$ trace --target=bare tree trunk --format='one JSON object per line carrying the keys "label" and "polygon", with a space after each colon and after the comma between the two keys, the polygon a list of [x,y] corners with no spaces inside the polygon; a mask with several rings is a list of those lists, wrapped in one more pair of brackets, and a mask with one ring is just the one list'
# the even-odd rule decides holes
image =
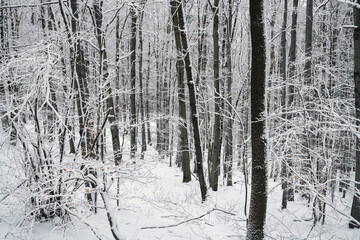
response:
{"label": "bare tree trunk", "polygon": [[[200,186],[202,202],[206,200],[207,189],[203,171],[202,149],[201,148],[200,134],[198,122],[198,117],[196,103],[196,95],[193,76],[192,77],[191,61],[189,51],[184,19],[183,12],[183,1],[179,2],[181,3],[176,3],[179,23],[180,32],[182,43],[182,52],[184,56],[185,67],[188,85],[190,106],[192,118],[192,122],[194,138],[197,170]],[[173,0],[171,1],[177,1]]]}
{"label": "bare tree trunk", "polygon": [[100,77],[102,77],[104,83],[107,82],[106,86],[107,96],[106,101],[106,105],[107,111],[110,111],[109,118],[112,141],[114,156],[115,165],[119,165],[122,159],[121,144],[120,146],[119,131],[118,125],[116,122],[115,107],[114,100],[112,96],[112,89],[110,84],[107,80],[109,75],[108,68],[108,64],[105,40],[104,34],[105,34],[102,28],[102,24],[103,18],[102,9],[103,1],[99,0],[94,3],[94,8],[96,28],[96,35],[98,44],[100,59]]}
{"label": "bare tree trunk", "polygon": [[266,147],[266,139],[264,139],[265,129],[265,121],[263,118],[263,114],[265,111],[265,78],[266,56],[266,50],[264,33],[263,12],[264,8],[263,4],[263,0],[250,0],[250,23],[252,54],[251,81],[251,132],[252,156],[251,195],[249,217],[247,229],[247,239],[252,240],[264,239],[264,227],[266,215],[267,197],[267,180]]}
{"label": "bare tree trunk", "polygon": [[211,187],[213,191],[217,191],[218,185],[218,179],[220,168],[221,140],[221,107],[220,84],[220,59],[219,48],[220,50],[219,43],[219,31],[218,33],[219,25],[219,15],[218,17],[219,9],[219,0],[214,0],[213,13],[214,13],[213,26],[213,34],[214,56],[213,62],[214,80],[214,92],[215,100],[214,133],[214,138],[212,154],[211,167]]}
{"label": "bare tree trunk", "polygon": [[176,65],[177,73],[178,93],[179,115],[180,121],[179,125],[180,135],[178,142],[178,149],[177,158],[181,160],[182,165],[183,177],[183,182],[187,182],[191,181],[190,159],[189,152],[189,147],[187,127],[186,107],[185,100],[185,95],[184,72],[184,60],[181,54],[182,50],[181,41],[177,11],[177,5],[176,1],[171,1],[171,10],[174,32],[176,48],[178,53]]}
{"label": "bare tree trunk", "polygon": [[[288,100],[286,106],[287,109],[291,109],[293,107],[295,91],[295,68],[296,54],[297,24],[297,22],[298,0],[293,0],[293,8],[291,28],[291,35],[289,55],[289,79],[288,96]],[[294,201],[294,188],[293,183],[290,183],[290,186],[288,186],[288,201]],[[292,171],[293,170],[289,169],[288,174],[288,178],[291,182],[292,175]],[[291,113],[287,113],[287,118],[289,121],[293,118]],[[293,167],[292,160],[293,159],[289,159],[288,162],[289,167]],[[291,154],[291,148],[288,153]]]}
{"label": "bare tree trunk", "polygon": [[149,90],[150,72],[150,66],[151,50],[150,43],[149,41],[148,52],[148,58],[147,62],[148,66],[147,71],[147,77],[145,86],[146,92],[146,112],[147,130],[147,139],[148,145],[152,145],[151,137],[150,120],[150,111],[149,98],[150,98],[149,94]]}
{"label": "bare tree trunk", "polygon": [[131,84],[130,107],[131,113],[130,122],[131,128],[130,132],[131,138],[131,145],[130,154],[132,159],[134,160],[135,158],[135,154],[137,149],[136,136],[136,125],[135,127],[136,121],[136,101],[135,97],[136,79],[136,44],[137,38],[136,40],[137,24],[137,11],[133,5],[132,4],[130,12],[131,16],[131,29],[130,50],[131,54],[130,55],[131,73],[130,71]]}
{"label": "bare tree trunk", "polygon": [[305,42],[305,53],[306,61],[305,59],[304,78],[304,83],[308,85],[312,84],[311,76],[312,72],[312,41],[313,21],[313,0],[307,0],[306,13],[306,21]]}
{"label": "bare tree trunk", "polygon": [[[281,33],[281,54],[280,65],[280,74],[283,81],[282,86],[281,106],[282,108],[282,117],[286,122],[286,76],[287,72],[286,65],[286,40],[287,18],[288,4],[287,0],[284,0],[283,24],[282,26]],[[285,157],[281,162],[281,173],[282,191],[283,189],[282,198],[282,209],[286,209],[287,208],[288,190],[288,176],[287,161],[287,157],[285,153]],[[286,127],[282,130],[286,131]],[[284,139],[283,142],[285,142]]]}
{"label": "bare tree trunk", "polygon": [[[304,86],[311,88],[313,83],[312,78],[312,49],[313,15],[313,0],[307,0],[306,13],[305,39],[305,54],[306,60],[305,58],[304,77]],[[305,126],[304,133],[304,143],[305,147],[304,151],[308,157],[303,162],[302,167],[302,171],[305,177],[307,175],[311,179],[312,172],[311,169],[312,158],[310,154],[310,150],[312,143],[312,139],[314,138]],[[307,113],[304,120],[307,121],[308,115],[312,115],[311,110],[313,104],[311,100],[313,97],[312,90],[304,96],[306,106],[305,104],[306,109],[305,110]]]}
{"label": "bare tree trunk", "polygon": [[[267,97],[267,112],[269,115],[273,113],[275,105],[274,90],[272,90],[273,85],[273,81],[276,68],[275,49],[275,44],[273,40],[275,36],[275,31],[274,31],[276,20],[277,7],[276,6],[276,0],[271,0],[271,4],[273,8],[272,13],[270,20],[270,40],[271,38],[270,47],[270,67],[269,76],[267,79],[267,87],[269,93]],[[271,153],[272,145],[272,141],[270,141],[267,146],[267,152],[269,161],[271,161],[270,178],[273,178],[276,182],[278,173],[277,161],[273,158]],[[270,118],[267,119],[268,134],[268,138],[272,137],[272,131],[274,120]]]}
{"label": "bare tree trunk", "polygon": [[[353,7],[354,17],[354,25],[357,26],[354,30],[354,70],[355,92],[355,98],[356,118],[357,120],[355,125],[360,126],[360,9],[355,6]],[[358,137],[356,139],[356,155],[355,178],[355,186],[356,192],[354,196],[351,211],[351,216],[355,219],[349,222],[349,228],[360,228],[360,210],[359,212],[360,204],[360,150],[359,152],[360,146],[360,141]],[[360,5],[360,0],[356,0],[356,4]]]}
{"label": "bare tree trunk", "polygon": [[227,29],[226,34],[226,54],[227,60],[226,58],[227,76],[227,91],[228,97],[227,95],[228,112],[229,118],[227,124],[227,129],[225,155],[225,170],[224,175],[226,175],[227,186],[232,186],[232,175],[233,153],[233,128],[232,130],[233,122],[232,117],[233,113],[232,98],[232,52],[231,48],[232,36],[232,17],[233,1],[229,0],[229,4],[228,17],[226,29]]}
{"label": "bare tree trunk", "polygon": [[144,14],[144,10],[143,12],[145,2],[142,3],[142,8],[140,16],[139,29],[139,52],[140,50],[139,57],[139,81],[140,93],[140,97],[139,101],[140,101],[141,122],[141,159],[144,159],[144,155],[146,150],[147,150],[146,140],[145,119],[144,101],[143,98],[143,68],[142,70],[143,64],[143,46],[142,27]]}
{"label": "bare tree trunk", "polygon": [[[6,12],[7,11],[2,8],[0,10],[0,62],[3,63],[5,62],[6,56],[8,52],[8,47],[7,40],[6,35],[7,37],[7,27],[6,29],[7,23],[7,16]],[[6,131],[8,130],[10,126],[9,117],[7,114],[5,104],[1,107],[1,110],[0,115],[2,124],[2,128]],[[5,103],[8,98],[6,95],[7,91],[7,84],[2,82],[0,84],[0,91],[1,97],[4,102]],[[1,6],[4,6],[4,0],[1,0],[0,3]]]}
{"label": "bare tree trunk", "polygon": [[[73,49],[70,49],[71,55],[71,62],[73,74],[72,83],[76,96],[76,103],[79,121],[79,129],[82,153],[83,157],[87,155],[90,144],[88,141],[90,138],[89,128],[88,130],[86,122],[87,114],[87,98],[88,94],[85,94],[88,92],[87,87],[85,65],[85,61],[83,47],[81,44],[80,39],[78,39],[78,26],[79,12],[77,0],[71,0],[70,6],[72,11],[71,25],[73,37],[75,37],[75,41],[71,43]],[[77,76],[75,78],[75,71]],[[73,38],[70,36],[71,40]],[[59,4],[62,5],[62,3]]]}

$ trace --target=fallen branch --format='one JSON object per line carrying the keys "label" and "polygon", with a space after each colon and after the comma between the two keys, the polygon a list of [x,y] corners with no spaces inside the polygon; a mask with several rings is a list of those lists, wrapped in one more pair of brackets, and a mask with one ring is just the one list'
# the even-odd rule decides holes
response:
{"label": "fallen branch", "polygon": [[144,229],[158,229],[167,228],[176,227],[185,223],[186,223],[203,218],[205,216],[209,215],[211,212],[218,211],[234,216],[235,216],[235,214],[230,212],[225,211],[220,209],[215,208],[197,217],[186,220],[175,224],[163,226],[158,226],[144,227],[140,228],[141,230]]}

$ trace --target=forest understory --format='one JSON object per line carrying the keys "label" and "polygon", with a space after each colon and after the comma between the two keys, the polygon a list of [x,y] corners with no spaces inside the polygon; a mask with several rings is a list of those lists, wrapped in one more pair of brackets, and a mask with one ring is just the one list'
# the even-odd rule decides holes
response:
{"label": "forest understory", "polygon": [[[124,161],[120,166],[122,172],[118,175],[112,172],[113,164],[97,166],[109,175],[120,178],[120,194],[116,195],[116,188],[115,183],[109,190],[109,196],[111,203],[110,211],[114,212],[116,225],[123,239],[246,239],[245,190],[244,176],[240,167],[234,167],[233,186],[226,186],[226,181],[221,180],[219,190],[215,192],[210,191],[206,202],[201,202],[199,184],[196,180],[186,183],[182,183],[182,170],[175,166],[169,167],[170,157],[160,157],[154,147],[149,147],[143,160],[137,157],[134,165],[130,159],[130,155],[124,155]],[[85,239],[113,239],[102,200],[97,203],[98,213],[94,214],[85,198],[87,192],[85,186],[79,188],[67,203],[71,212],[70,217],[65,222],[57,217],[48,222],[35,222],[30,218],[24,219],[27,214],[24,204],[28,201],[29,191],[23,186],[17,188],[21,183],[21,172],[17,166],[22,154],[14,147],[4,141],[5,137],[2,131],[1,154],[0,152],[2,198],[9,193],[13,194],[0,202],[0,239],[66,239],[70,240]],[[334,202],[329,203],[326,212],[326,220],[324,225],[319,224],[314,227],[312,207],[301,193],[295,193],[295,201],[288,204],[288,209],[281,210],[282,192],[280,181],[269,181],[268,192],[268,208],[265,231],[265,239],[358,239],[360,230],[348,228],[350,210],[352,198],[350,194],[343,198],[343,193],[338,191],[339,182],[337,182]],[[66,166],[67,177],[75,176],[79,169],[73,165],[74,154],[66,154],[64,166]],[[125,137],[125,146],[129,145],[130,139]],[[109,150],[107,157],[111,159],[112,154]],[[118,198],[120,203],[119,207],[115,206]],[[246,187],[251,191],[251,184]],[[248,194],[247,207],[250,200]],[[112,144],[107,144],[110,150]]]}
{"label": "forest understory", "polygon": [[360,239],[360,0],[58,0],[0,0],[0,239],[244,239],[251,240],[274,239]]}

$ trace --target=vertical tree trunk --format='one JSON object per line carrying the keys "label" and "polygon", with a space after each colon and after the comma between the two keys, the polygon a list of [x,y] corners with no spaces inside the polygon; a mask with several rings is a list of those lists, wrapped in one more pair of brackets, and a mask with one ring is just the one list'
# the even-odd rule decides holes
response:
{"label": "vertical tree trunk", "polygon": [[[286,85],[287,87],[286,80],[286,76],[287,72],[286,65],[286,35],[287,21],[287,17],[288,5],[287,0],[284,0],[284,4],[283,23],[281,31],[281,48],[280,71],[281,77],[283,81],[282,86],[283,84],[282,91],[281,101],[282,113],[282,117],[286,122]],[[285,157],[281,162],[281,171],[282,191],[283,189],[282,198],[282,209],[286,209],[287,208],[288,190],[287,191],[288,185],[288,180],[287,157],[285,153]],[[283,130],[286,131],[285,127]]]}
{"label": "vertical tree trunk", "polygon": [[221,142],[221,122],[220,111],[221,107],[220,88],[220,58],[219,49],[220,51],[219,42],[219,31],[218,33],[219,25],[219,15],[218,17],[219,9],[219,0],[214,0],[213,13],[214,13],[213,26],[213,33],[214,57],[213,61],[214,81],[215,110],[214,123],[214,138],[212,154],[211,167],[211,187],[213,191],[217,191],[218,185],[218,179],[220,167]]}
{"label": "vertical tree trunk", "polygon": [[[356,118],[357,120],[355,125],[360,126],[360,9],[355,6],[353,7],[354,17],[354,26],[355,24],[353,39],[354,37],[354,70],[355,92],[355,98]],[[358,137],[356,139],[356,155],[355,178],[355,186],[356,192],[354,196],[351,211],[351,216],[355,219],[349,222],[349,228],[360,228],[360,192],[360,150],[359,152],[360,146],[360,141]],[[360,0],[356,0],[356,4],[360,5]]]}
{"label": "vertical tree trunk", "polygon": [[[313,0],[307,0],[306,13],[305,39],[305,54],[306,60],[305,58],[304,77],[304,86],[311,88],[313,83],[312,78],[312,42],[313,20]],[[310,150],[312,143],[312,139],[313,137],[305,125],[304,134],[305,138],[304,139],[304,144],[305,148],[304,150],[308,158],[303,161],[302,170],[303,174],[311,179],[311,170],[312,158],[310,154]],[[306,106],[305,112],[309,110],[309,113],[306,115],[312,115],[311,110],[313,102],[311,102],[312,96],[313,91],[309,91],[311,92],[306,93],[304,98]],[[303,116],[305,117],[304,121],[307,121],[307,116]]]}
{"label": "vertical tree trunk", "polygon": [[143,71],[142,66],[143,68],[143,46],[142,27],[144,14],[144,10],[143,12],[145,2],[143,2],[141,11],[140,15],[139,30],[139,52],[140,50],[139,57],[139,81],[140,93],[140,97],[139,101],[140,101],[141,122],[141,159],[144,159],[144,155],[146,150],[147,150],[146,140],[145,119],[144,101],[143,98]]}
{"label": "vertical tree trunk", "polygon": [[193,132],[194,137],[196,160],[197,170],[200,186],[202,202],[206,200],[207,189],[203,171],[202,149],[201,148],[200,134],[198,122],[198,117],[196,103],[196,95],[193,76],[192,77],[191,61],[189,51],[187,38],[184,19],[183,12],[183,1],[176,4],[178,11],[178,16],[180,32],[182,44],[182,52],[184,55],[185,68],[186,72],[189,93],[190,109],[191,109]]}
{"label": "vertical tree trunk", "polygon": [[[274,111],[275,105],[274,90],[272,90],[273,86],[274,73],[276,69],[275,48],[274,38],[275,36],[275,32],[274,28],[275,28],[276,19],[277,7],[275,7],[276,3],[276,0],[271,0],[271,4],[273,8],[272,13],[270,20],[270,37],[271,41],[270,44],[270,67],[269,76],[267,79],[267,87],[268,91],[267,100],[267,112],[270,116]],[[276,159],[272,158],[271,152],[272,146],[272,140],[267,145],[267,152],[269,161],[271,161],[270,178],[273,178],[275,182],[277,178],[278,167]],[[273,132],[272,129],[274,128],[273,124],[275,121],[269,117],[267,120],[267,136],[270,140]]]}
{"label": "vertical tree trunk", "polygon": [[228,109],[229,118],[227,124],[226,146],[225,153],[225,170],[224,174],[226,177],[227,186],[232,186],[232,175],[233,153],[233,132],[232,125],[233,127],[232,114],[233,110],[232,101],[232,52],[231,48],[232,36],[232,17],[233,1],[229,0],[229,4],[228,17],[226,29],[227,29],[226,34],[226,54],[227,60],[226,58],[227,76],[227,95],[228,93],[227,99]]}
{"label": "vertical tree trunk", "polygon": [[[84,68],[85,64],[84,53],[82,45],[78,36],[78,26],[79,12],[77,0],[71,0],[70,5],[72,12],[71,24],[72,32],[72,37],[70,34],[69,38],[75,37],[75,41],[71,40],[71,47],[70,51],[73,55],[69,57],[71,57],[72,73],[73,71],[72,79],[72,83],[76,96],[76,103],[79,121],[79,128],[81,147],[83,156],[87,155],[90,144],[88,141],[90,139],[90,135],[89,130],[86,123],[87,107],[86,103],[88,102],[87,99],[88,94],[85,93],[88,92],[87,87],[86,72]],[[76,71],[76,76],[74,74]]]}
{"label": "vertical tree trunk", "polygon": [[96,30],[96,35],[98,44],[100,59],[100,76],[105,84],[107,81],[106,87],[106,91],[107,95],[106,100],[106,105],[107,111],[110,111],[109,118],[111,135],[113,148],[115,165],[119,165],[122,159],[122,155],[120,142],[119,135],[119,130],[118,126],[116,122],[115,107],[114,100],[112,94],[112,89],[110,84],[107,80],[109,75],[108,68],[108,64],[106,48],[104,32],[102,28],[103,16],[102,11],[103,2],[102,0],[94,2],[94,6]]}
{"label": "vertical tree trunk", "polygon": [[130,107],[131,114],[130,121],[131,128],[130,132],[131,138],[131,145],[130,154],[132,159],[134,160],[135,158],[135,154],[137,149],[136,138],[136,125],[135,127],[136,121],[136,101],[135,97],[136,79],[136,44],[137,38],[136,40],[137,24],[137,11],[133,5],[132,4],[130,12],[131,18],[131,29],[130,50],[131,54],[130,55],[131,72],[130,73],[131,84]]}
{"label": "vertical tree trunk", "polygon": [[[296,54],[297,24],[297,22],[298,0],[293,0],[293,10],[292,14],[291,33],[290,45],[289,54],[289,75],[288,100],[286,106],[286,107],[289,111],[293,106],[295,91],[295,68]],[[294,190],[293,183],[290,183],[290,186],[288,186],[288,201],[294,201]],[[289,168],[288,174],[288,178],[291,182],[292,175],[292,171]],[[287,113],[287,118],[289,121],[293,118],[291,113]],[[293,166],[292,162],[292,158],[288,160],[288,164],[291,168]],[[291,154],[291,148],[288,153]]]}
{"label": "vertical tree trunk", "polygon": [[157,138],[156,144],[156,148],[159,154],[161,155],[162,153],[162,138],[161,121],[162,123],[161,116],[161,86],[160,67],[160,54],[158,49],[155,54],[156,62],[156,109],[157,114],[156,125],[156,140]]}
{"label": "vertical tree trunk", "polygon": [[187,127],[186,107],[185,100],[185,95],[184,72],[184,60],[181,53],[182,51],[181,40],[177,11],[178,4],[174,0],[170,2],[171,6],[171,10],[173,25],[175,39],[176,49],[178,54],[177,57],[176,67],[177,73],[178,95],[179,112],[179,116],[180,120],[179,125],[180,136],[178,142],[178,150],[177,157],[180,161],[182,165],[183,177],[183,182],[187,182],[191,181],[190,159],[189,152],[189,147]]}
{"label": "vertical tree trunk", "polygon": [[[120,70],[121,72],[120,65],[120,44],[121,40],[120,33],[120,16],[117,16],[116,23],[115,42],[116,40],[115,47],[115,56],[116,76],[115,82],[116,86],[116,91],[120,91]],[[115,113],[116,113],[118,118],[120,119],[121,117],[121,113],[119,112],[123,109],[120,109],[120,96],[118,92],[116,93],[115,102]]]}
{"label": "vertical tree trunk", "polygon": [[[2,7],[0,10],[0,63],[4,63],[5,61],[6,56],[8,48],[7,47],[7,38],[6,40],[7,33],[6,35],[7,30],[6,25],[7,27],[7,19],[6,12]],[[10,126],[9,117],[5,108],[6,107],[2,105],[0,114],[2,126],[3,130],[7,131],[8,130]],[[2,97],[5,103],[7,98],[6,93],[7,84],[2,82],[0,84],[0,89],[1,99]],[[0,3],[1,6],[4,6],[4,0],[1,0]]]}
{"label": "vertical tree trunk", "polygon": [[150,120],[150,110],[149,97],[150,99],[149,90],[150,72],[150,67],[151,49],[150,43],[149,41],[148,52],[148,58],[147,62],[148,66],[147,71],[147,77],[145,86],[146,92],[146,113],[147,131],[147,139],[148,145],[152,145],[151,137]]}
{"label": "vertical tree trunk", "polygon": [[[91,140],[90,133],[87,122],[88,110],[87,106],[89,93],[87,80],[86,75],[87,75],[86,68],[85,56],[83,47],[79,38],[79,13],[78,4],[77,0],[71,0],[70,5],[72,13],[71,20],[71,26],[72,34],[68,29],[68,40],[70,44],[70,60],[72,80],[72,86],[75,92],[76,97],[76,103],[79,121],[80,145],[81,145],[82,155],[84,157],[88,155],[91,145]],[[91,194],[87,194],[87,198],[89,202],[93,202],[94,199],[92,198]],[[67,17],[62,9],[62,14],[65,22]],[[86,169],[85,174],[89,174],[92,170]],[[91,185],[87,182],[86,185],[88,187]],[[60,3],[60,8],[62,8],[62,3]],[[81,165],[83,169],[86,165]]]}
{"label": "vertical tree trunk", "polygon": [[307,0],[306,13],[306,20],[305,41],[305,55],[306,59],[305,60],[304,79],[304,83],[310,86],[312,82],[311,78],[312,70],[312,41],[313,21],[313,0]]}
{"label": "vertical tree trunk", "polygon": [[247,229],[247,239],[251,240],[264,239],[264,227],[266,215],[267,197],[267,181],[266,146],[266,139],[264,139],[265,127],[265,122],[263,118],[263,114],[265,110],[265,80],[266,52],[263,17],[263,0],[250,0],[250,24],[252,53],[251,82],[251,132],[252,158],[251,195],[249,217]]}

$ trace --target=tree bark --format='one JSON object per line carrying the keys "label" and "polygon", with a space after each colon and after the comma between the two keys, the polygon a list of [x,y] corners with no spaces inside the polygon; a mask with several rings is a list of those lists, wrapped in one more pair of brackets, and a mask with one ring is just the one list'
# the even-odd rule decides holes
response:
{"label": "tree bark", "polygon": [[[281,101],[282,113],[282,117],[286,122],[286,79],[287,70],[286,65],[286,35],[287,21],[287,17],[288,5],[287,0],[284,0],[284,5],[283,22],[281,36],[281,48],[280,71],[281,77],[283,81]],[[283,189],[282,198],[282,209],[286,209],[287,208],[288,190],[288,176],[287,161],[287,157],[285,153],[285,157],[281,162],[281,173],[282,191]],[[284,128],[284,131],[286,131],[286,128]]]}
{"label": "tree bark", "polygon": [[232,33],[232,17],[233,1],[229,0],[229,4],[228,17],[226,29],[227,29],[226,34],[226,57],[227,57],[226,61],[227,73],[227,99],[229,119],[228,118],[227,125],[226,145],[225,154],[225,170],[224,174],[226,177],[227,186],[232,186],[232,175],[233,153],[233,131],[232,127],[233,123],[232,116],[233,109],[232,102],[232,52],[231,47],[232,37],[231,39]]}
{"label": "tree bark", "polygon": [[211,169],[211,187],[213,191],[217,191],[218,187],[218,178],[220,169],[220,165],[221,143],[222,145],[221,138],[221,111],[220,113],[221,108],[220,87],[220,59],[219,48],[220,50],[219,43],[219,31],[218,33],[219,25],[219,15],[218,17],[219,9],[219,0],[214,0],[213,13],[214,13],[213,26],[213,45],[214,57],[213,61],[214,83],[215,109],[214,124],[214,139],[212,152]]}
{"label": "tree bark", "polygon": [[[360,9],[355,6],[353,7],[354,21],[354,26],[355,24],[353,39],[354,37],[354,71],[355,93],[355,97],[356,119],[357,119],[356,124],[358,128],[360,125]],[[360,185],[360,141],[358,137],[356,139],[356,151],[355,182],[355,186],[356,192],[354,196],[351,211],[351,216],[355,219],[349,222],[349,228],[360,228]],[[360,4],[360,0],[356,0],[356,4]]]}
{"label": "tree bark", "polygon": [[139,52],[140,50],[139,57],[139,77],[140,97],[139,101],[140,101],[141,122],[141,159],[144,159],[144,155],[146,150],[147,150],[146,140],[145,119],[144,101],[143,98],[143,68],[142,70],[143,64],[143,45],[142,28],[144,13],[143,9],[144,9],[145,2],[142,3],[142,8],[140,16],[139,29]]}
{"label": "tree bark", "polygon": [[312,83],[311,77],[312,71],[312,41],[313,21],[313,0],[307,0],[306,13],[306,19],[305,40],[305,55],[306,59],[305,59],[304,80],[304,84],[309,85],[313,84]]}
{"label": "tree bark", "polygon": [[102,26],[103,17],[102,10],[103,1],[102,0],[94,2],[94,6],[96,34],[98,44],[100,59],[100,76],[105,84],[107,81],[106,88],[107,97],[106,100],[106,105],[107,111],[110,111],[109,117],[110,127],[114,157],[115,165],[119,165],[122,159],[121,144],[120,146],[119,131],[118,125],[116,122],[115,107],[114,100],[112,94],[112,88],[110,84],[107,80],[109,75],[108,68],[107,56],[104,33]]}
{"label": "tree bark", "polygon": [[175,43],[177,52],[177,59],[176,66],[177,74],[178,94],[179,114],[180,122],[178,127],[180,132],[180,136],[178,142],[178,149],[177,158],[181,160],[182,165],[183,177],[183,182],[187,182],[191,181],[191,173],[190,164],[189,147],[187,125],[186,109],[185,96],[184,71],[184,60],[182,54],[181,35],[180,37],[179,24],[177,10],[178,5],[175,1],[171,1],[171,10],[173,25],[175,39]]}
{"label": "tree bark", "polygon": [[150,110],[149,97],[150,99],[149,90],[150,72],[150,68],[151,48],[150,43],[149,41],[148,52],[148,58],[147,62],[148,66],[147,71],[147,77],[145,86],[146,92],[146,112],[147,130],[147,141],[148,145],[152,145],[151,137],[150,120]]}
{"label": "tree bark", "polygon": [[[289,111],[293,106],[295,91],[295,72],[296,50],[297,28],[297,18],[298,4],[298,0],[293,0],[293,8],[291,28],[291,34],[289,54],[289,78],[288,83],[289,81],[288,92],[288,99],[286,105],[286,107]],[[288,186],[288,190],[287,194],[288,201],[294,201],[294,188],[292,183],[290,183],[290,186]],[[288,178],[291,182],[292,172],[291,169],[289,169],[288,174]],[[287,113],[287,118],[290,122],[291,120],[293,115],[291,113]],[[291,168],[293,166],[292,162],[292,158],[288,160],[288,164]],[[289,151],[290,155],[291,153],[291,148]],[[290,126],[287,127],[290,128]]]}
{"label": "tree bark", "polygon": [[251,56],[252,60],[251,75],[251,128],[252,160],[251,193],[249,217],[247,229],[247,239],[251,240],[264,239],[264,227],[266,215],[267,197],[267,179],[266,148],[266,139],[264,139],[265,131],[265,121],[263,118],[263,114],[265,110],[265,82],[266,50],[264,33],[263,12],[263,0],[250,0],[250,24],[252,53]]}
{"label": "tree bark", "polygon": [[193,130],[195,149],[196,160],[198,179],[199,177],[200,188],[202,201],[206,200],[207,189],[203,171],[203,164],[201,144],[200,138],[200,134],[198,122],[198,116],[196,104],[196,95],[193,76],[192,75],[191,62],[187,38],[183,13],[183,0],[179,3],[177,2],[178,15],[180,32],[182,44],[182,52],[184,55],[185,68],[186,72],[189,93],[189,97]]}
{"label": "tree bark", "polygon": [[137,11],[134,6],[132,6],[130,11],[131,19],[131,29],[130,50],[131,54],[130,55],[130,62],[131,66],[130,73],[131,84],[130,107],[131,115],[130,120],[131,130],[130,128],[131,141],[131,145],[130,154],[132,159],[134,160],[135,158],[135,154],[137,149],[136,138],[136,125],[135,127],[136,121],[136,98],[135,94],[136,82],[136,44],[137,38],[136,40],[137,24]]}

